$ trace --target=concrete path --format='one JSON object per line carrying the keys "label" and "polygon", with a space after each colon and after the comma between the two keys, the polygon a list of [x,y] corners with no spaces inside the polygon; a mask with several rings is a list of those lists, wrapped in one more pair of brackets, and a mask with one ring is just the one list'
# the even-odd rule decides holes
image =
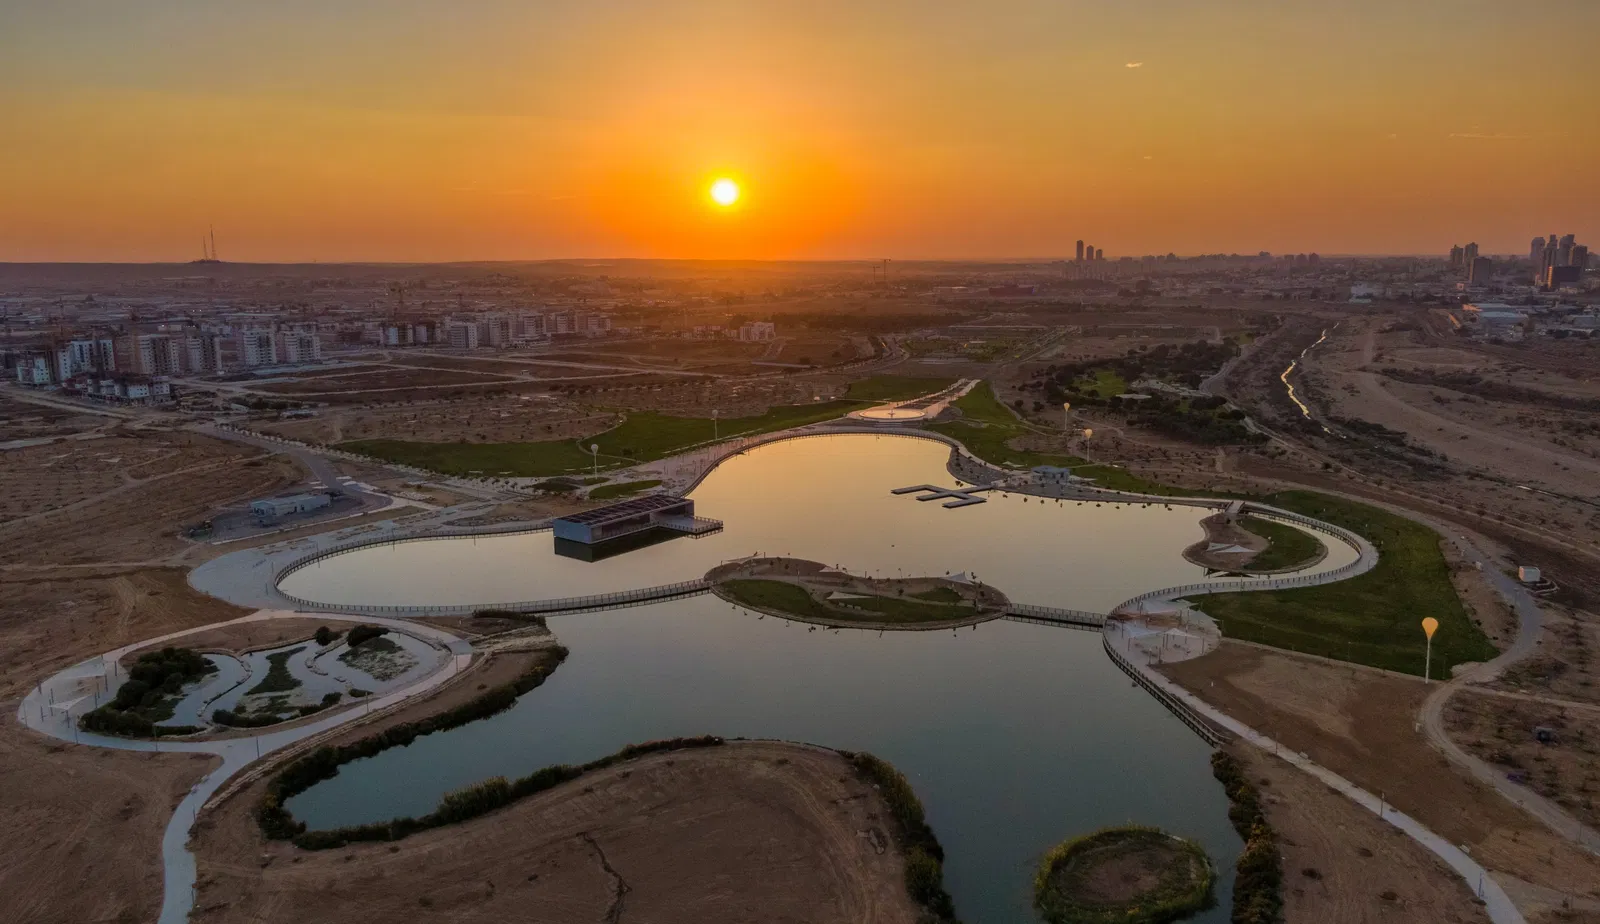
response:
{"label": "concrete path", "polygon": [[1149,653],[1133,644],[1135,638],[1109,629],[1106,634],[1107,644],[1116,648],[1152,684],[1179,701],[1187,708],[1252,745],[1278,757],[1313,776],[1357,804],[1379,816],[1439,857],[1459,875],[1485,904],[1485,908],[1493,924],[1526,924],[1524,917],[1499,884],[1478,864],[1460,848],[1441,837],[1413,818],[1386,805],[1384,801],[1302,755],[1280,746],[1277,742],[1211,706],[1149,667]]}
{"label": "concrete path", "polygon": [[272,619],[305,618],[303,614],[287,611],[264,611],[233,620],[174,633],[125,646],[66,669],[39,684],[23,701],[16,716],[24,725],[42,734],[78,744],[124,750],[206,753],[221,757],[221,764],[196,783],[179,804],[163,835],[164,893],[158,924],[185,924],[194,905],[196,874],[195,858],[188,848],[189,833],[201,807],[227,780],[264,755],[423,694],[450,680],[469,665],[473,651],[469,643],[441,630],[421,624],[363,616],[319,614],[318,618],[375,624],[422,636],[450,651],[437,670],[403,688],[364,700],[362,706],[293,728],[216,741],[136,740],[80,732],[75,717],[109,698],[126,678],[116,664],[124,654],[218,627]]}
{"label": "concrete path", "polygon": [[1511,646],[1491,661],[1464,670],[1455,678],[1441,685],[1425,700],[1421,713],[1422,724],[1431,744],[1452,762],[1526,811],[1559,835],[1600,855],[1600,832],[1586,825],[1558,804],[1509,779],[1504,771],[1467,752],[1451,739],[1444,726],[1444,711],[1449,699],[1467,685],[1486,683],[1499,678],[1506,669],[1537,653],[1543,628],[1543,614],[1535,597],[1518,582],[1502,573],[1491,559],[1463,536],[1437,523],[1430,523],[1454,544],[1464,559],[1475,564],[1496,593],[1509,604],[1518,617],[1518,633]]}

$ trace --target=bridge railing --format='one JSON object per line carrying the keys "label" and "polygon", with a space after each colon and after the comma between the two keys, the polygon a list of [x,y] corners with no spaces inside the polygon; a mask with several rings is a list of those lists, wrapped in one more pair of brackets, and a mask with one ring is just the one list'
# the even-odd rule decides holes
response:
{"label": "bridge railing", "polygon": [[397,605],[335,604],[308,600],[284,594],[297,608],[313,611],[405,616],[444,615],[467,615],[484,610],[498,610],[530,615],[548,615],[597,609],[607,609],[694,595],[708,591],[711,586],[703,578],[689,581],[609,593],[530,601],[496,602],[456,605],[429,605],[401,604]]}
{"label": "bridge railing", "polygon": [[1103,647],[1114,664],[1148,692],[1159,702],[1213,747],[1220,747],[1229,737],[1210,724],[1196,711],[1148,676],[1142,668],[1136,665],[1118,650],[1109,637],[1103,637]]}

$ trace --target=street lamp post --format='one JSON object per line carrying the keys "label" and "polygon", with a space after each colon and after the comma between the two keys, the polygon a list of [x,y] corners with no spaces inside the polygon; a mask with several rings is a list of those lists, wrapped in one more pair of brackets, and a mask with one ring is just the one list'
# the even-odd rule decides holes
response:
{"label": "street lamp post", "polygon": [[593,475],[597,478],[598,470],[598,443],[592,443],[590,449],[593,459]]}

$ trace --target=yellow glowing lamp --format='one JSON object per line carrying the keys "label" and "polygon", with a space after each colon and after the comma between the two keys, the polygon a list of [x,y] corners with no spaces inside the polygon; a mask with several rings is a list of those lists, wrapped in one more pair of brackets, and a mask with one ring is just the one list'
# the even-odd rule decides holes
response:
{"label": "yellow glowing lamp", "polygon": [[1432,617],[1425,617],[1421,622],[1427,641],[1425,659],[1425,683],[1431,682],[1431,640],[1435,633],[1439,624],[1437,619]]}

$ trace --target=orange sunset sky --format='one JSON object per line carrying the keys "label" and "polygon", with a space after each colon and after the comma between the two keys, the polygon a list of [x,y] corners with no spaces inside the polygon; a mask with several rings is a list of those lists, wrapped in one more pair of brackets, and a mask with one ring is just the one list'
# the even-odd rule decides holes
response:
{"label": "orange sunset sky", "polygon": [[[1384,0],[1082,0],[715,2],[322,0],[54,0],[0,3],[0,261],[159,261],[197,258],[204,229],[214,223],[223,259],[265,261],[530,259],[579,256],[688,258],[1059,257],[1084,237],[1111,255],[1176,252],[1437,253],[1474,239],[1489,253],[1526,253],[1529,238],[1554,231],[1600,242],[1600,1]],[[739,180],[744,197],[731,209],[714,207],[706,191],[722,175]]]}

